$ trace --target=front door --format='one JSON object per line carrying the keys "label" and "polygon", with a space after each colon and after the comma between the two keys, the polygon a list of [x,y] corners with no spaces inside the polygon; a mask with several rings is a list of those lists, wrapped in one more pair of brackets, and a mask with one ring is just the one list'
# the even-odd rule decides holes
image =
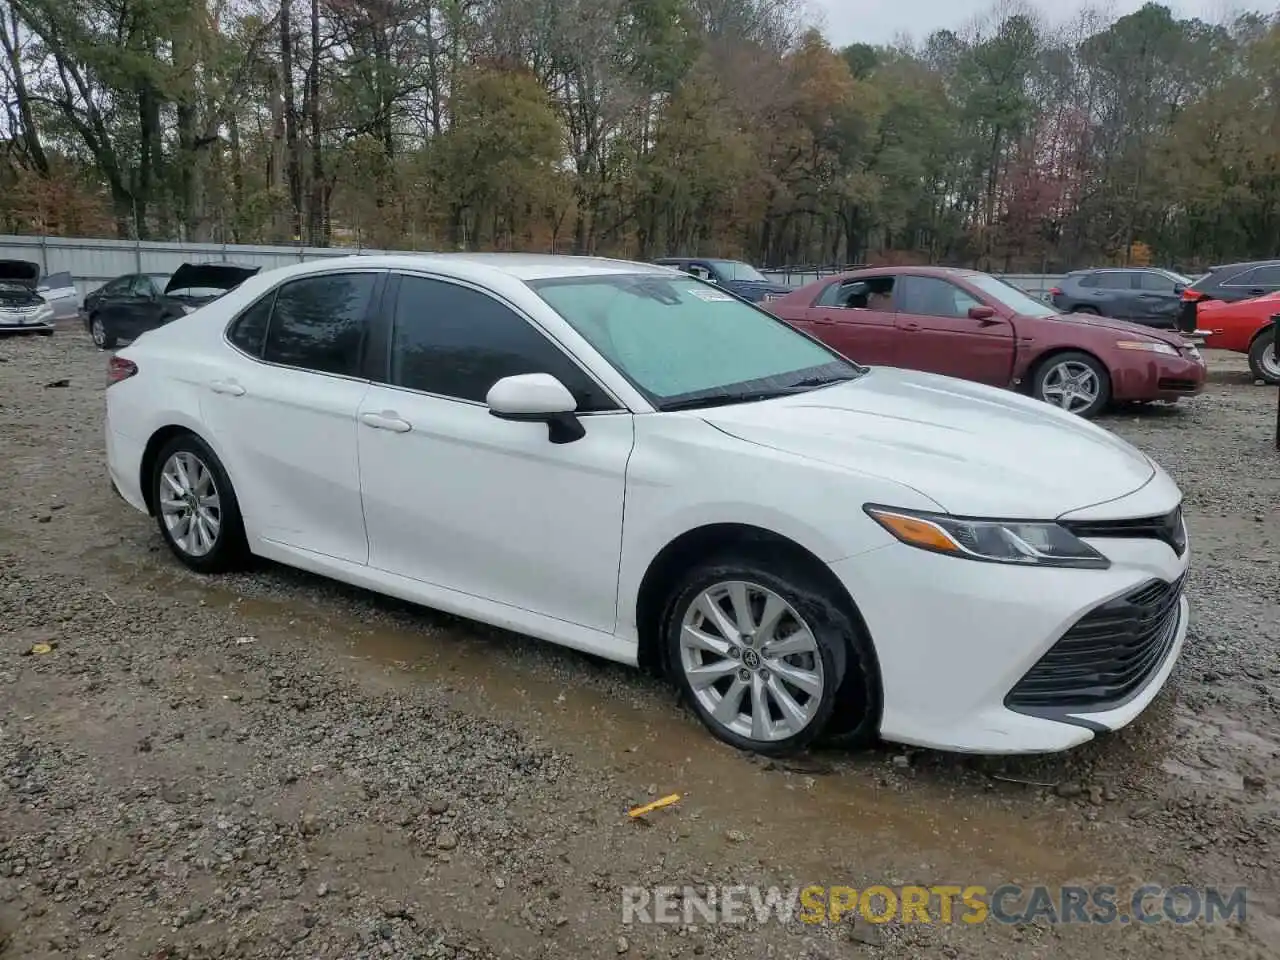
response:
{"label": "front door", "polygon": [[1135,294],[1134,319],[1152,326],[1173,326],[1181,303],[1180,294],[1176,281],[1171,277],[1157,273],[1144,272],[1138,275],[1139,290]]}
{"label": "front door", "polygon": [[988,306],[952,282],[938,277],[907,275],[898,277],[895,324],[900,332],[898,364],[904,367],[946,375],[1006,388],[1011,382],[1014,353],[1014,333],[1012,324],[998,313],[982,319],[970,316],[970,308]]}
{"label": "front door", "polygon": [[[593,379],[529,321],[484,292],[457,282],[405,273],[385,301],[392,305],[391,358],[386,385],[373,385],[360,407],[358,432],[364,509],[370,540],[370,565],[393,573],[601,631],[614,632],[626,465],[633,445],[632,414],[618,408]],[[484,400],[491,386],[502,377],[535,372],[556,375],[576,397],[587,435],[571,443],[552,444],[545,423],[503,421],[490,414]]]}
{"label": "front door", "polygon": [[370,384],[360,375],[369,319],[382,273],[376,270],[302,277],[288,282],[244,311],[228,334],[236,347],[203,373],[201,411],[240,498],[248,532],[267,541],[341,560],[363,564],[368,560],[368,548],[360,494],[356,415]]}

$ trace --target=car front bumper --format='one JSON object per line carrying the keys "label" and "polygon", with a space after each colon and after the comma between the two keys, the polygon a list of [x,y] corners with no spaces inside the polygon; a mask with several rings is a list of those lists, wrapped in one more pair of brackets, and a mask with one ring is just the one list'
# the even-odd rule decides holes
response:
{"label": "car front bumper", "polygon": [[1158,647],[1149,651],[1128,695],[1113,701],[1081,705],[1079,701],[1033,713],[1006,705],[1019,682],[1086,616],[1101,606],[1158,584],[1177,584],[1187,569],[1189,552],[1180,556],[1159,540],[1092,539],[1087,541],[1112,561],[1108,570],[1030,568],[952,558],[895,543],[831,565],[856,601],[872,639],[879,663],[884,697],[881,734],[885,740],[954,751],[993,754],[1057,752],[1086,742],[1098,733],[1126,726],[1146,708],[1167,681],[1185,640],[1189,617],[1188,601],[1179,594],[1172,603]]}
{"label": "car front bumper", "polygon": [[53,332],[54,328],[54,320],[52,316],[39,320],[11,317],[0,314],[0,334],[11,333]]}
{"label": "car front bumper", "polygon": [[1202,358],[1196,359],[1185,355],[1176,357],[1156,354],[1136,355],[1130,362],[1112,369],[1112,399],[1119,401],[1167,401],[1195,395],[1203,391],[1207,376],[1206,368]]}

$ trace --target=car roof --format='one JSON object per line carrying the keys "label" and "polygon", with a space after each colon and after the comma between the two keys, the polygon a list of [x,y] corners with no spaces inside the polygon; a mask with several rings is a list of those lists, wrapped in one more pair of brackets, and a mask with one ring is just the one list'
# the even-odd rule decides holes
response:
{"label": "car roof", "polygon": [[1226,270],[1241,270],[1261,266],[1267,266],[1280,264],[1280,259],[1262,259],[1264,260],[1247,261],[1214,265],[1208,268],[1209,272],[1213,273]]}
{"label": "car roof", "polygon": [[933,276],[938,277],[970,277],[987,275],[980,271],[964,268],[936,266],[887,266],[881,267],[869,266],[839,274],[840,278],[853,279],[869,276],[900,275]]}
{"label": "car roof", "polygon": [[312,261],[299,266],[310,269],[292,268],[295,273],[323,272],[334,269],[355,266],[408,270],[428,268],[448,271],[452,267],[477,266],[524,281],[542,279],[648,273],[669,275],[669,268],[659,265],[599,257],[510,253],[425,253],[420,255],[406,254],[363,254]]}

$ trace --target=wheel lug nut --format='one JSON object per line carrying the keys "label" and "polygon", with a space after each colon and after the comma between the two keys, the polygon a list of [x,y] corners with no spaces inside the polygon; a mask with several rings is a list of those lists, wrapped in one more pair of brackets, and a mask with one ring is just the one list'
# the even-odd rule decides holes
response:
{"label": "wheel lug nut", "polygon": [[744,668],[745,669],[740,669],[738,675],[740,680],[744,681],[748,681],[750,678],[750,671]]}
{"label": "wheel lug nut", "polygon": [[769,673],[767,669],[762,668],[757,672],[762,680],[767,680],[769,677]]}
{"label": "wheel lug nut", "polygon": [[740,650],[736,647],[729,647],[729,656],[734,659],[740,658],[741,654]]}

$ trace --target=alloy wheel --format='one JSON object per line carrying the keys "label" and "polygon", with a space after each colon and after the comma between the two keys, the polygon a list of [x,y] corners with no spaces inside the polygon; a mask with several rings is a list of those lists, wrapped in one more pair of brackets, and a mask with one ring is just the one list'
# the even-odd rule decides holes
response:
{"label": "alloy wheel", "polygon": [[679,642],[680,664],[693,695],[712,721],[740,737],[763,743],[794,737],[812,722],[822,703],[826,679],[816,637],[808,624],[784,598],[762,586],[742,580],[714,584],[697,595],[683,617]]}
{"label": "alloy wheel", "polygon": [[222,513],[219,494],[213,472],[197,455],[180,449],[167,460],[161,472],[159,503],[162,520],[171,539],[182,552],[193,557],[205,557],[216,546],[222,525]]}
{"label": "alloy wheel", "polygon": [[1089,408],[1096,402],[1101,388],[1097,374],[1090,366],[1080,361],[1068,360],[1054,365],[1046,374],[1042,382],[1041,390],[1042,400],[1072,413],[1078,413]]}
{"label": "alloy wheel", "polygon": [[1268,379],[1275,381],[1280,381],[1280,358],[1277,354],[1277,344],[1273,341],[1267,348],[1262,351],[1258,363]]}
{"label": "alloy wheel", "polygon": [[105,328],[100,318],[94,317],[91,321],[90,327],[91,337],[94,343],[100,347],[104,347],[106,342],[106,335]]}

